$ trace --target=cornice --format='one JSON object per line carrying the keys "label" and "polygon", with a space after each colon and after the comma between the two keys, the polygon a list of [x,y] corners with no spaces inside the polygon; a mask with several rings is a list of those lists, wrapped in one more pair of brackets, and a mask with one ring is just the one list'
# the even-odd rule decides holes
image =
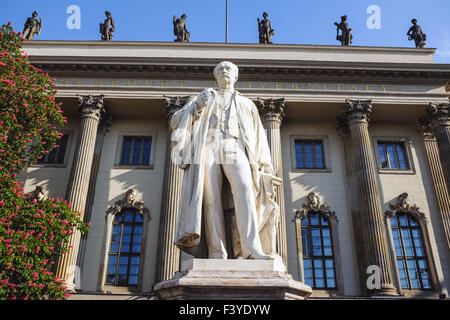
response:
{"label": "cornice", "polygon": [[[426,64],[413,65],[409,64],[359,63],[319,61],[296,61],[292,63],[285,61],[281,63],[277,61],[265,61],[264,65],[259,61],[251,61],[247,60],[242,62],[236,61],[239,66],[239,79],[245,81],[288,81],[348,82],[373,83],[436,84],[444,85],[450,80],[450,65]],[[205,59],[200,60],[142,59],[135,59],[127,62],[123,59],[110,59],[90,58],[80,62],[70,61],[70,57],[63,59],[59,56],[57,60],[47,59],[40,59],[31,58],[31,63],[37,67],[50,73],[53,77],[76,78],[125,78],[144,79],[209,80],[213,81],[213,70],[218,61]]]}

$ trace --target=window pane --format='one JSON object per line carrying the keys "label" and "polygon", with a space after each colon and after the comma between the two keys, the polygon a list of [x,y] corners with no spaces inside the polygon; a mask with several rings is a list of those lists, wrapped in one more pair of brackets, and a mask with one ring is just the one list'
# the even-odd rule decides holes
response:
{"label": "window pane", "polygon": [[309,214],[310,220],[311,225],[319,225],[319,214],[315,212]]}
{"label": "window pane", "polygon": [[303,168],[305,167],[303,161],[303,147],[301,142],[297,141],[295,141],[295,145],[296,161],[296,167],[299,168]]}
{"label": "window pane", "polygon": [[131,152],[132,138],[128,137],[124,137],[123,145],[122,149],[122,153],[121,164],[126,165],[130,164],[130,160],[129,162]]}
{"label": "window pane", "polygon": [[380,161],[380,167],[383,168],[388,168],[387,157],[385,150],[385,144],[381,143],[378,144],[378,149]]}
{"label": "window pane", "polygon": [[136,212],[135,221],[135,222],[140,223],[138,222],[143,222],[143,219],[141,214],[137,213]]}
{"label": "window pane", "polygon": [[305,283],[311,286],[313,286],[313,276],[311,259],[304,259],[303,262],[304,275],[305,279]]}
{"label": "window pane", "polygon": [[322,254],[321,238],[320,233],[320,229],[318,228],[312,228],[311,231],[312,240],[313,254],[315,256],[321,256]]}
{"label": "window pane", "polygon": [[314,168],[312,144],[311,142],[308,142],[304,143],[305,152],[306,162],[306,168]]}
{"label": "window pane", "polygon": [[129,278],[128,284],[131,285],[137,285],[138,281],[138,276],[130,275]]}
{"label": "window pane", "polygon": [[328,220],[324,215],[321,215],[321,224],[325,226],[328,226],[329,225]]}
{"label": "window pane", "polygon": [[395,146],[392,144],[387,144],[387,150],[389,158],[389,164],[391,169],[398,169],[396,153],[395,152]]}
{"label": "window pane", "polygon": [[135,211],[133,210],[126,210],[124,218],[125,223],[126,222],[133,222],[133,219]]}
{"label": "window pane", "polygon": [[412,245],[412,241],[409,230],[407,229],[401,229],[401,233],[403,240],[405,254],[407,257],[411,257],[414,256],[414,253]]}
{"label": "window pane", "polygon": [[150,163],[150,158],[151,146],[152,142],[151,138],[148,138],[144,139],[144,147],[142,160],[141,164],[144,165],[149,165]]}
{"label": "window pane", "polygon": [[315,155],[315,160],[316,162],[315,167],[318,168],[324,168],[323,158],[322,143],[320,142],[316,142],[314,143]]}
{"label": "window pane", "polygon": [[111,252],[118,252],[119,246],[120,236],[120,232],[121,226],[119,225],[113,225],[113,230],[111,238],[110,251]]}
{"label": "window pane", "polygon": [[[303,255],[305,256],[309,256],[311,255],[311,251],[309,239],[309,229],[307,228],[303,228],[301,229],[302,243],[302,247]],[[303,219],[306,220],[306,218]]]}
{"label": "window pane", "polygon": [[406,158],[403,146],[402,144],[397,144],[396,147],[398,158],[399,164],[399,168],[402,169],[408,169],[407,161]]}
{"label": "window pane", "polygon": [[142,139],[140,138],[135,138],[133,139],[134,141],[133,151],[132,164],[135,165],[139,165],[140,163],[140,159],[142,144]]}
{"label": "window pane", "polygon": [[418,289],[420,288],[420,284],[418,275],[418,271],[416,267],[416,264],[414,260],[407,260],[408,273],[410,278],[411,284],[411,288],[414,289]]}
{"label": "window pane", "polygon": [[406,215],[404,214],[399,214],[398,217],[399,222],[400,226],[408,226],[408,220]]}
{"label": "window pane", "polygon": [[395,248],[395,252],[397,257],[403,256],[402,247],[400,238],[399,231],[398,229],[392,229],[393,239]]}
{"label": "window pane", "polygon": [[406,289],[409,288],[407,277],[406,269],[405,267],[404,260],[400,259],[397,259],[397,262],[400,279],[401,283],[401,287]]}

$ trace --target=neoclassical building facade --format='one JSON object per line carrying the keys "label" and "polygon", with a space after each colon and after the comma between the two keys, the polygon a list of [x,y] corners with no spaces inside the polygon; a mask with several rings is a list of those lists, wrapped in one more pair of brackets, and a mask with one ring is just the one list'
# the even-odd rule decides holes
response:
{"label": "neoclassical building facade", "polygon": [[239,67],[238,91],[254,101],[259,110],[268,139],[275,171],[282,180],[276,191],[281,213],[276,246],[293,278],[313,287],[312,298],[328,299],[377,296],[436,298],[448,297],[450,284],[450,132],[448,80],[450,76],[450,65],[435,64],[433,60],[434,49],[362,47],[196,43],[63,41],[26,41],[23,46],[33,64],[48,72],[56,80],[57,96],[69,121],[60,130],[64,134],[58,148],[21,175],[26,193],[42,185],[51,197],[66,198],[92,225],[87,235],[74,234],[71,239],[72,251],[61,259],[55,271],[76,292],[71,299],[107,299],[154,298],[153,285],[171,278],[189,256],[180,253],[173,243],[183,171],[171,162],[168,118],[192,96],[206,87],[214,87],[213,68],[219,61],[230,60]]}

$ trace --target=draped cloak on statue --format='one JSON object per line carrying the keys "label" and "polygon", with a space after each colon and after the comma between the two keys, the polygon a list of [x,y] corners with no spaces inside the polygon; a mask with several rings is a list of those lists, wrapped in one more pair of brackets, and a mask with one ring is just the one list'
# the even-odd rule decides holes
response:
{"label": "draped cloak on statue", "polygon": [[[172,161],[184,170],[184,174],[180,198],[179,209],[174,242],[179,249],[199,258],[207,258],[205,242],[205,236],[202,236],[202,211],[204,180],[205,143],[208,132],[210,121],[217,99],[217,90],[208,88],[211,94],[211,98],[202,110],[197,110],[196,97],[190,99],[187,104],[173,115],[170,123],[172,130],[171,142],[172,146]],[[274,183],[281,180],[275,176],[272,165],[270,151],[265,132],[261,122],[257,108],[252,101],[235,91],[231,98],[228,122],[228,131],[230,136],[242,139],[251,169],[256,207],[259,223],[259,234],[264,254],[276,254],[276,232],[279,219],[279,208],[275,200],[275,190]]]}

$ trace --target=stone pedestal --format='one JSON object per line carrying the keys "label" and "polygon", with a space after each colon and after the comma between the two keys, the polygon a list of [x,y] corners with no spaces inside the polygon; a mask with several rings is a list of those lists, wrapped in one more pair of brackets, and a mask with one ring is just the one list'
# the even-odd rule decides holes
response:
{"label": "stone pedestal", "polygon": [[177,272],[173,278],[155,285],[154,289],[160,300],[224,300],[229,299],[270,300],[300,300],[307,299],[312,292],[311,288],[303,283],[295,280],[286,271],[284,264],[277,260],[246,260],[238,259],[234,260],[208,259],[194,259],[184,262],[181,268],[182,272]]}

